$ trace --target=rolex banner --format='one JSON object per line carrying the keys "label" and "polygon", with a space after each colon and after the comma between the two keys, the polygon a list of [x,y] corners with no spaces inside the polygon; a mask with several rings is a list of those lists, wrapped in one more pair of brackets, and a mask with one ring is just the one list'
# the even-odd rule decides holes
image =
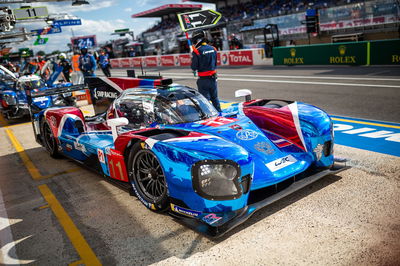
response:
{"label": "rolex banner", "polygon": [[[382,64],[400,64],[400,40],[386,40],[384,41],[374,41],[352,42],[329,44],[325,44],[307,45],[287,47],[277,47],[273,48],[273,59],[274,65],[359,65]],[[385,51],[385,56],[383,56],[382,51]]]}

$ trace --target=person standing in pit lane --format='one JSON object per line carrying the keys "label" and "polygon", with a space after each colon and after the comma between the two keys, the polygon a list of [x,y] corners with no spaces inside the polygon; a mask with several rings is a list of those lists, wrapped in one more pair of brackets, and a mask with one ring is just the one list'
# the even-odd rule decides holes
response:
{"label": "person standing in pit lane", "polygon": [[88,52],[88,48],[86,47],[82,47],[81,50],[81,54],[79,58],[79,68],[81,71],[83,75],[85,80],[85,84],[87,83],[86,80],[87,77],[94,77],[95,75],[96,65],[96,61],[93,55],[89,53]]}
{"label": "person standing in pit lane", "polygon": [[200,30],[193,32],[192,37],[193,48],[191,68],[198,76],[197,84],[199,92],[206,98],[211,101],[214,106],[218,112],[222,112],[221,111],[220,103],[218,98],[217,79],[216,66],[217,68],[217,52],[215,48],[207,44],[208,42],[205,32],[202,30]]}
{"label": "person standing in pit lane", "polygon": [[66,82],[70,82],[70,74],[72,70],[72,67],[69,61],[67,60],[66,55],[65,53],[61,53],[59,56],[60,62],[59,60],[59,64],[62,68],[63,67],[62,71],[64,78]]}
{"label": "person standing in pit lane", "polygon": [[111,77],[110,68],[110,66],[108,54],[107,55],[103,49],[100,53],[99,60],[99,64],[103,72],[106,77]]}

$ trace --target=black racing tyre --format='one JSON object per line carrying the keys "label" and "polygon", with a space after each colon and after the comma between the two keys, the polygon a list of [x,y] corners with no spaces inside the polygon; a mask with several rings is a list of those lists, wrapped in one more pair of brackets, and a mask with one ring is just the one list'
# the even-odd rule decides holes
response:
{"label": "black racing tyre", "polygon": [[144,148],[144,142],[136,142],[131,149],[128,159],[128,170],[130,182],[133,190],[140,201],[148,208],[156,212],[164,212],[169,208],[168,191],[166,180],[161,164],[155,154],[150,150]]}
{"label": "black racing tyre", "polygon": [[43,145],[49,153],[51,157],[56,158],[60,158],[61,156],[59,152],[58,151],[58,146],[57,142],[55,138],[48,122],[44,119],[43,118],[41,128],[41,132],[43,143]]}

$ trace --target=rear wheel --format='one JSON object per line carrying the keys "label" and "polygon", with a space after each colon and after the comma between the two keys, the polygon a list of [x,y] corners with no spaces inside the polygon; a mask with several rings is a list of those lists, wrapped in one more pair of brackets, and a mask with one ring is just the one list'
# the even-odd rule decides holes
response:
{"label": "rear wheel", "polygon": [[164,211],[169,207],[168,192],[166,181],[161,165],[155,154],[150,150],[143,148],[144,144],[145,143],[141,142],[134,145],[131,150],[128,167],[130,173],[130,179],[134,192],[142,203],[151,210],[159,212]]}
{"label": "rear wheel", "polygon": [[58,151],[58,146],[57,142],[49,125],[47,121],[43,120],[42,127],[41,127],[43,143],[44,146],[49,153],[51,157],[56,158],[60,158],[60,155]]}

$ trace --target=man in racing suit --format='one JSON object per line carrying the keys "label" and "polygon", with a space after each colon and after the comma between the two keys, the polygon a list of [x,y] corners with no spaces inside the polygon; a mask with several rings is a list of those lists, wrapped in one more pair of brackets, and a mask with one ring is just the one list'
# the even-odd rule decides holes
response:
{"label": "man in racing suit", "polygon": [[198,89],[201,94],[206,98],[211,101],[214,106],[218,112],[222,112],[221,111],[220,103],[218,98],[217,79],[216,71],[217,61],[217,52],[215,48],[207,44],[208,40],[206,38],[205,31],[199,30],[201,31],[195,31],[192,35],[193,48],[192,57],[191,69],[195,72],[197,71],[198,78],[197,83]]}

